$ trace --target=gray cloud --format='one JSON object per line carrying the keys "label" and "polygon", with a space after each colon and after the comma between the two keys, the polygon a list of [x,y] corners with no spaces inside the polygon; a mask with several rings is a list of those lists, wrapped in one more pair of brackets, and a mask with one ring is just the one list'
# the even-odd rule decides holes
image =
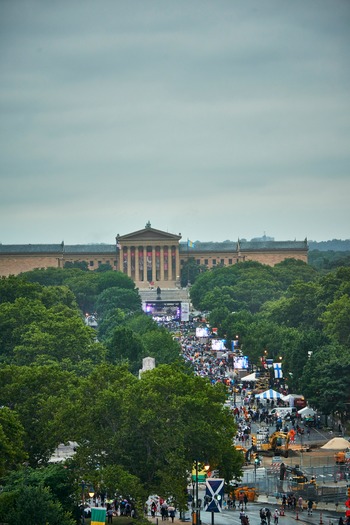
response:
{"label": "gray cloud", "polygon": [[350,3],[343,1],[282,2],[278,0],[234,2],[228,0],[179,2],[147,1],[120,2],[108,1],[67,2],[19,1],[0,4],[0,34],[2,83],[0,87],[1,141],[0,243],[48,242],[113,242],[115,234],[141,229],[149,218],[154,227],[202,240],[249,238],[266,232],[277,239],[304,238],[312,239],[349,238],[350,213],[347,198],[350,189],[349,156],[349,25]]}

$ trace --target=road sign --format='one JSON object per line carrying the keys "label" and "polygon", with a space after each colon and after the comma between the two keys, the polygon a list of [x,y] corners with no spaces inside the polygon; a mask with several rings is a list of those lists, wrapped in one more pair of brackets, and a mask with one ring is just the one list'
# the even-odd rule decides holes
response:
{"label": "road sign", "polygon": [[206,493],[204,499],[204,510],[210,512],[222,512],[222,505],[224,494],[224,478],[208,478],[206,481]]}

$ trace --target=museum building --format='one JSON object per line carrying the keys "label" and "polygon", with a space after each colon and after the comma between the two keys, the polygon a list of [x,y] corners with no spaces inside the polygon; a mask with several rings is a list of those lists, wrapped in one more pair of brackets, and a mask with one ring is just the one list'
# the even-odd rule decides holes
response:
{"label": "museum building", "polygon": [[138,288],[148,288],[151,283],[162,288],[173,288],[179,287],[182,266],[192,257],[198,265],[204,265],[209,269],[219,266],[229,266],[245,261],[255,261],[272,266],[288,258],[297,259],[307,263],[308,248],[307,241],[273,241],[269,240],[249,241],[244,240],[217,242],[181,242],[181,233],[175,234],[152,228],[149,221],[143,229],[124,235],[117,235],[115,244],[64,245],[65,243],[44,245],[40,244],[12,245],[0,245],[0,276],[14,275],[36,269],[54,267],[63,268],[65,263],[86,262],[90,270],[96,270],[101,264],[108,264],[115,270],[121,271],[133,279]]}

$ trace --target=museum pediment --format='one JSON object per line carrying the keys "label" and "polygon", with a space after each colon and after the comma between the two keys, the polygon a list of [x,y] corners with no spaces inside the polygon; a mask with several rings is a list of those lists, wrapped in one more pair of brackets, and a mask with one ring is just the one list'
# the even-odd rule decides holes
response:
{"label": "museum pediment", "polygon": [[117,240],[122,243],[128,242],[136,242],[136,241],[141,243],[145,241],[162,241],[173,242],[171,243],[178,242],[181,238],[181,234],[177,235],[155,229],[151,227],[146,225],[144,229],[124,235],[118,235]]}

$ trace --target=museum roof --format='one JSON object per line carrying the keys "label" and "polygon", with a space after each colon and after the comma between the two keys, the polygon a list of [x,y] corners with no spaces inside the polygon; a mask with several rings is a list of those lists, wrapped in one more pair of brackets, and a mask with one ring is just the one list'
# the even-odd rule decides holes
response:
{"label": "museum roof", "polygon": [[307,243],[306,239],[303,241],[249,241],[238,240],[238,250],[242,252],[245,251],[269,251],[298,250],[302,250],[304,251],[308,248]]}
{"label": "museum roof", "polygon": [[116,254],[116,244],[89,244],[87,245],[64,245],[64,253],[107,253]]}
{"label": "museum roof", "polygon": [[[307,240],[302,241],[254,241],[238,240],[238,242],[229,241],[219,242],[205,242],[195,241],[194,247],[188,247],[188,243],[179,242],[179,251],[181,254],[210,253],[232,253],[254,251],[252,252],[267,251],[300,250],[304,251],[308,249]],[[74,254],[116,254],[116,244],[88,244],[66,245],[63,242],[59,244],[26,244],[6,245],[0,244],[0,254],[7,254],[11,255],[16,254],[30,255],[31,254],[55,254],[59,253]]]}
{"label": "museum roof", "polygon": [[5,254],[26,254],[49,253],[53,253],[62,252],[63,246],[62,242],[59,244],[26,244],[6,245],[0,244],[0,253]]}
{"label": "museum roof", "polygon": [[193,253],[206,252],[230,252],[228,253],[236,252],[237,248],[237,243],[232,241],[216,242],[205,242],[195,241],[194,247],[188,247],[187,243],[179,243],[179,252],[189,254]]}
{"label": "museum roof", "polygon": [[112,254],[116,252],[116,246],[113,244],[94,244],[64,245],[64,242],[59,244],[28,244],[6,245],[0,244],[0,254],[44,254],[55,254],[64,252],[67,253],[112,253]]}

